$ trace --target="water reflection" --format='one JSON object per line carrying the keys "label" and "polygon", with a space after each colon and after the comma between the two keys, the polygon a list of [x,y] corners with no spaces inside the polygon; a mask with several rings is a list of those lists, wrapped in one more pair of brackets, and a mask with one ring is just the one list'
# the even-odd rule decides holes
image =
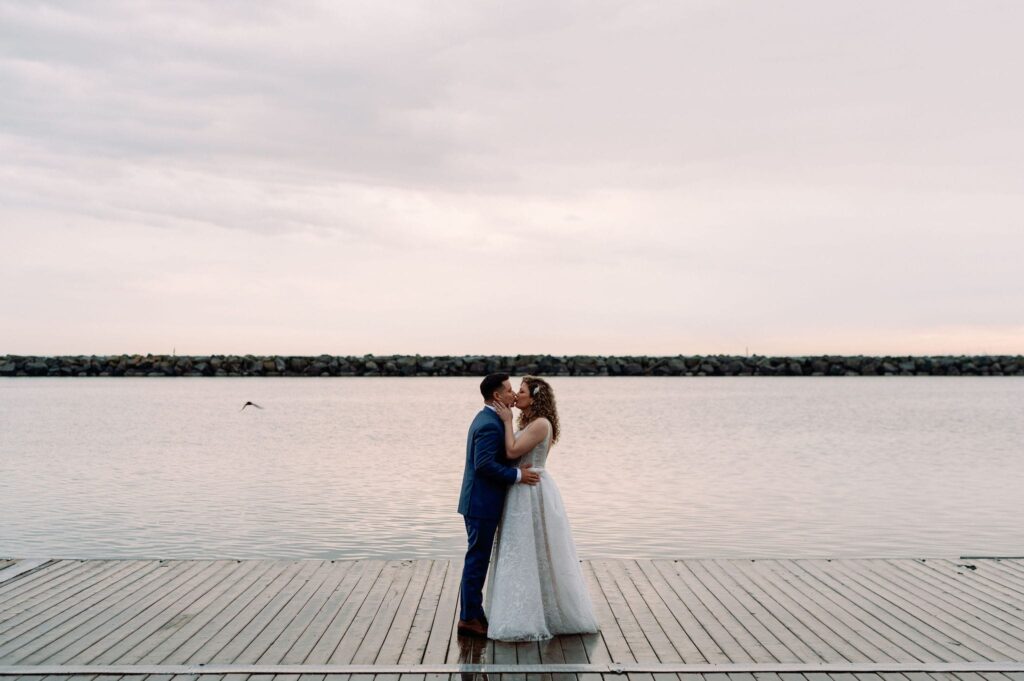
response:
{"label": "water reflection", "polygon": [[[573,635],[559,636],[543,641],[515,643],[476,639],[465,637],[458,637],[459,655],[458,662],[463,665],[506,664],[587,664],[598,661],[601,642],[600,634]],[[489,678],[487,674],[467,671],[461,673],[462,681],[483,681]]]}
{"label": "water reflection", "polygon": [[[467,637],[458,637],[459,653],[459,664],[465,665],[470,664],[474,665],[487,664],[487,651],[490,643],[486,640]],[[462,681],[489,681],[489,677],[486,673],[464,672],[461,675]]]}

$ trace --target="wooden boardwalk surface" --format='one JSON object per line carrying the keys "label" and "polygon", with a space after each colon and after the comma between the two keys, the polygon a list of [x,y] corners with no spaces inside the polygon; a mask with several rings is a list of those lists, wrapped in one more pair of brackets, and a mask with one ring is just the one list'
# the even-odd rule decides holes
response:
{"label": "wooden boardwalk surface", "polygon": [[[509,644],[461,640],[455,637],[460,561],[186,560],[61,560],[26,562],[0,559],[0,680],[169,681],[175,677],[225,681],[481,681],[487,676],[515,681],[675,681],[686,679],[769,681],[974,679],[1024,679],[1024,559],[928,560],[903,559],[689,560],[593,560],[582,563],[601,626],[601,634],[568,636],[538,643]],[[453,674],[455,665],[504,665],[485,675],[472,667]],[[934,663],[954,665],[945,671],[911,671]],[[238,665],[196,673],[198,665]],[[1002,663],[1003,672],[983,669],[985,663]],[[897,670],[871,669],[871,663],[885,663]],[[274,669],[267,665],[300,665],[304,668]],[[622,664],[628,674],[609,673]]]}

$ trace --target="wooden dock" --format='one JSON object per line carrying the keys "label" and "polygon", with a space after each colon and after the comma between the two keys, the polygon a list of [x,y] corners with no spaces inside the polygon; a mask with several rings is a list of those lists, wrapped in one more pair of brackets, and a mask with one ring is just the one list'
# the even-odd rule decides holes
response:
{"label": "wooden dock", "polygon": [[566,636],[539,643],[508,644],[460,639],[455,636],[461,562],[448,560],[360,561],[286,560],[0,560],[0,680],[154,681],[410,681],[537,681],[824,680],[1024,679],[1024,559],[925,560],[907,559],[691,559],[683,560],[589,560],[582,563],[601,625],[601,634]]}

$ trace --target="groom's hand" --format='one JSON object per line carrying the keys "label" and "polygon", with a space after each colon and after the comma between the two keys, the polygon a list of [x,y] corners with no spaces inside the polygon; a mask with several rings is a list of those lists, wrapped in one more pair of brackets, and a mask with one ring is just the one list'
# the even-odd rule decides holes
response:
{"label": "groom's hand", "polygon": [[529,464],[521,468],[521,484],[534,485],[539,484],[540,478],[540,473],[530,470],[533,464]]}

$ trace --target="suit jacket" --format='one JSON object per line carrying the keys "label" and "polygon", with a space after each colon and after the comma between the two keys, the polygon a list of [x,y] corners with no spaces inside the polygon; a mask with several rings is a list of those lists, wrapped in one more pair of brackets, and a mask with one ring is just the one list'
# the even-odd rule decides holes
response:
{"label": "suit jacket", "polygon": [[506,455],[504,425],[500,417],[492,409],[484,408],[477,415],[470,426],[467,439],[466,460],[458,510],[463,516],[495,519],[500,517],[509,486],[517,482],[517,469],[510,466]]}

